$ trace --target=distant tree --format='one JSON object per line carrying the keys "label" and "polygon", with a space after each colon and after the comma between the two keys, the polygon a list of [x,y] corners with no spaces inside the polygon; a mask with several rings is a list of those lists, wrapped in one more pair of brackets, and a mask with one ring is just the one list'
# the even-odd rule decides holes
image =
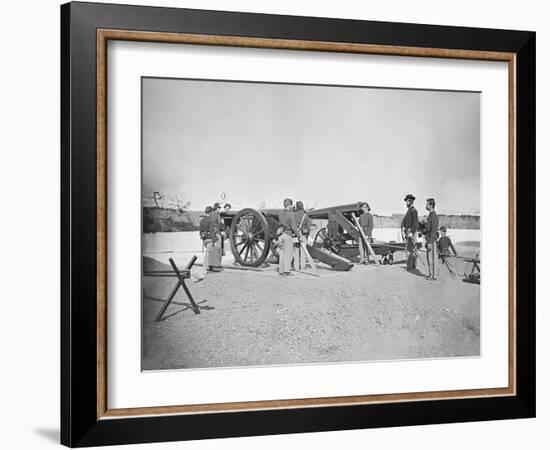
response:
{"label": "distant tree", "polygon": [[186,194],[184,193],[175,193],[172,198],[172,202],[180,213],[181,214],[185,214],[190,206],[192,204],[191,203],[188,199]]}
{"label": "distant tree", "polygon": [[159,205],[158,201],[164,199],[164,196],[157,191],[156,191],[152,193],[152,198],[155,204],[158,209],[162,209],[161,208]]}

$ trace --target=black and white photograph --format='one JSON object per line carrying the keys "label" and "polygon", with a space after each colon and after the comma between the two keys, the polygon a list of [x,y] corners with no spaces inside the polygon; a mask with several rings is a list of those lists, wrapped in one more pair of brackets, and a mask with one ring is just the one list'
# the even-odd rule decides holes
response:
{"label": "black and white photograph", "polygon": [[480,241],[480,92],[472,92],[215,80],[142,77],[142,370],[186,369],[470,357],[480,357]]}

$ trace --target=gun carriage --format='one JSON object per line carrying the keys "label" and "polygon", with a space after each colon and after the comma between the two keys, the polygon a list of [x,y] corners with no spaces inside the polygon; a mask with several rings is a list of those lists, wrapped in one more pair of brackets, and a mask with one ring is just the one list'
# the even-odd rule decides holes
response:
{"label": "gun carriage", "polygon": [[[314,235],[313,241],[308,240],[307,249],[312,257],[328,265],[335,270],[343,271],[351,269],[359,257],[359,246],[362,242],[363,237],[355,225],[353,215],[357,217],[362,213],[359,202],[350,204],[318,209],[313,209],[306,211],[309,218],[315,222],[324,224]],[[258,209],[246,208],[236,212],[222,212],[221,216],[226,228],[232,253],[238,263],[243,266],[257,267],[265,262],[271,252],[277,256],[277,250],[273,244],[280,223],[278,218],[283,209]],[[385,242],[376,240],[369,244],[376,255],[381,255],[387,263],[392,264],[394,251],[405,251],[405,242]]]}

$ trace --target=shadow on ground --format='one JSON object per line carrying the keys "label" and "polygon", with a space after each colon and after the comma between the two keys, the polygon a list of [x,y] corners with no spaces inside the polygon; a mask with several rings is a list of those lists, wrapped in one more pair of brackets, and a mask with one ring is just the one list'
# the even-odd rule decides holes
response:
{"label": "shadow on ground", "polygon": [[59,444],[60,440],[60,433],[59,429],[55,428],[38,428],[40,429],[35,429],[34,432],[38,435],[44,438],[44,439],[54,443]]}

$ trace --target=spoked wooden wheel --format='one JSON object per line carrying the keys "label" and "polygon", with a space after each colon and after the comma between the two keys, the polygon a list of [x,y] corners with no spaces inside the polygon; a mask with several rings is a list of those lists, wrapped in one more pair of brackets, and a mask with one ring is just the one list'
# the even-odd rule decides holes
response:
{"label": "spoked wooden wheel", "polygon": [[333,239],[329,237],[328,231],[326,227],[322,227],[316,234],[314,240],[314,246],[318,248],[323,248],[333,253],[338,254],[340,250],[338,243]]}
{"label": "spoked wooden wheel", "polygon": [[243,266],[258,267],[264,262],[270,250],[271,235],[268,223],[265,217],[259,212],[249,207],[238,212],[231,224],[229,235],[230,244],[233,255],[238,263]]}

